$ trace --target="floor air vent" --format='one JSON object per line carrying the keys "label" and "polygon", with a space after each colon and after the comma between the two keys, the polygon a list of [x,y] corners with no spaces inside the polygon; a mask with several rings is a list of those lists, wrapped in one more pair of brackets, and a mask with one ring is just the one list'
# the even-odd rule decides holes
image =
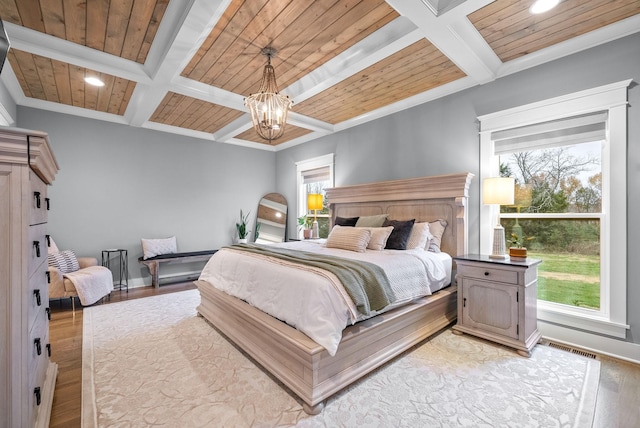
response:
{"label": "floor air vent", "polygon": [[597,359],[596,355],[592,353],[583,350],[572,348],[566,345],[559,344],[552,342],[546,342],[547,346],[559,349],[568,352],[584,356],[584,357],[593,359]]}

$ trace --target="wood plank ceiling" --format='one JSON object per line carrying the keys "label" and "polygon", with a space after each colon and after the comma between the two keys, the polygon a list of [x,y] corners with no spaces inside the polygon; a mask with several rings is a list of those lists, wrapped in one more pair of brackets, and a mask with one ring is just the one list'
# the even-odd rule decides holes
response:
{"label": "wood plank ceiling", "polygon": [[[303,143],[493,79],[640,30],[640,0],[565,0],[554,10],[538,16],[528,13],[532,0],[473,0],[451,2],[428,0],[198,0],[187,3],[180,0],[0,0],[0,14],[13,45],[0,78],[18,104],[219,141],[275,150]],[[259,51],[268,45],[278,51],[273,61],[280,91],[292,97],[295,103],[283,138],[268,143],[254,132],[242,99],[258,88],[266,59]],[[84,76],[99,76],[106,84],[99,88],[85,84]]]}

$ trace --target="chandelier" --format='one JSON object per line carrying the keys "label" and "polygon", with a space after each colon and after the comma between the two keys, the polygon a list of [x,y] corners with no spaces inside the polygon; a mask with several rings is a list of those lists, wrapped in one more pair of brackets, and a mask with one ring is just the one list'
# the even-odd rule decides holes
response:
{"label": "chandelier", "polygon": [[271,59],[276,53],[275,49],[267,47],[262,49],[261,53],[267,57],[267,63],[264,68],[261,84],[258,92],[250,95],[245,98],[245,104],[248,108],[251,114],[253,126],[260,137],[270,141],[275,140],[283,135],[286,123],[288,111],[293,103],[289,97],[279,94],[275,75],[275,71],[271,63]]}

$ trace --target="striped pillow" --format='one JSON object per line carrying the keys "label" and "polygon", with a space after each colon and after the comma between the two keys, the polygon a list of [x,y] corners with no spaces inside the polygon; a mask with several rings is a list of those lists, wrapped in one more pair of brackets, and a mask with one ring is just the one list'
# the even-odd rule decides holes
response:
{"label": "striped pillow", "polygon": [[331,248],[336,248],[358,252],[365,252],[366,249],[371,237],[371,231],[366,228],[345,227],[337,225],[332,228],[330,235],[327,237],[326,247]]}
{"label": "striped pillow", "polygon": [[80,267],[75,253],[71,250],[66,250],[64,251],[56,252],[48,254],[48,265],[57,268],[62,273],[68,273],[77,271]]}

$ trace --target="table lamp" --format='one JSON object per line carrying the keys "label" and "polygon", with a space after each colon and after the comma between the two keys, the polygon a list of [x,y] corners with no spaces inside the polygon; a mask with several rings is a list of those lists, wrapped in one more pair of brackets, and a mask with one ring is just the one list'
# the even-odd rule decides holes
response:
{"label": "table lamp", "polygon": [[318,226],[317,219],[317,210],[322,210],[323,206],[323,198],[322,194],[308,194],[308,210],[314,210],[314,221],[312,225],[312,238],[319,238]]}
{"label": "table lamp", "polygon": [[493,249],[490,258],[506,258],[505,234],[504,229],[500,223],[500,205],[512,205],[514,202],[514,186],[515,182],[514,178],[508,177],[492,177],[483,180],[483,190],[482,188],[483,203],[489,205],[498,205],[497,223],[494,228],[493,241]]}

